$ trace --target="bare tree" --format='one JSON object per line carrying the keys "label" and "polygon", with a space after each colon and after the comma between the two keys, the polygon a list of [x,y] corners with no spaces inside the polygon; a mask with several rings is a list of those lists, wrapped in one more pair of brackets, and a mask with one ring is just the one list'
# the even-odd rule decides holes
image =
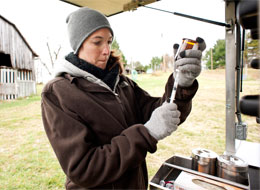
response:
{"label": "bare tree", "polygon": [[49,43],[47,41],[47,46],[50,58],[52,67],[53,69],[55,61],[58,59],[58,56],[61,49],[61,47],[60,45],[57,51],[53,51],[54,56],[54,60],[50,49]]}
{"label": "bare tree", "polygon": [[50,76],[52,74],[45,62],[42,61],[40,57],[38,59],[45,68],[47,71]]}

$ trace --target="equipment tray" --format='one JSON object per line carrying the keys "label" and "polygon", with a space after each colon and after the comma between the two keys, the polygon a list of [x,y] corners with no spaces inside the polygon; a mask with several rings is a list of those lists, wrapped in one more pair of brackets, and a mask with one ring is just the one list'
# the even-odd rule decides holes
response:
{"label": "equipment tray", "polygon": [[185,185],[179,183],[180,180],[176,181],[175,180],[179,177],[181,173],[186,174],[193,176],[197,176],[197,178],[201,179],[205,179],[206,183],[214,182],[218,186],[222,186],[224,190],[226,186],[231,189],[241,190],[239,189],[248,190],[253,190],[260,189],[260,168],[255,167],[253,166],[249,166],[248,177],[248,185],[245,185],[221,178],[215,176],[192,170],[192,158],[180,156],[173,156],[164,162],[155,175],[149,183],[151,190],[157,190],[162,189],[166,190],[170,188],[160,185],[161,180],[168,181],[174,181],[174,188],[173,186],[169,189],[181,189],[184,190],[189,189],[193,189],[189,183],[193,183],[185,177],[184,181],[183,181]]}

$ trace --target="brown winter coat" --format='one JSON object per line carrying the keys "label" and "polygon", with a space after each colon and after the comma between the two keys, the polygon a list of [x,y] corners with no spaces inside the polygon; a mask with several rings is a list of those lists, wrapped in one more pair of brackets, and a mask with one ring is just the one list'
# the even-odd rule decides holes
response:
{"label": "brown winter coat", "polygon": [[[148,152],[155,153],[157,141],[149,134],[147,129],[143,125],[150,117],[153,110],[164,102],[166,98],[170,96],[173,82],[172,76],[170,76],[166,86],[166,92],[162,98],[158,98],[152,97],[138,86],[137,84],[122,74],[116,87],[116,94],[104,87],[83,78],[73,77],[69,74],[65,74],[56,78],[47,84],[43,90],[42,95],[42,117],[46,133],[62,168],[67,177],[66,185],[66,189],[72,190],[100,189],[147,189],[148,185],[148,178],[145,158]],[[196,80],[192,87],[185,89],[179,88],[176,95],[176,102],[181,113],[181,123],[185,120],[191,109],[191,100],[199,87]]]}

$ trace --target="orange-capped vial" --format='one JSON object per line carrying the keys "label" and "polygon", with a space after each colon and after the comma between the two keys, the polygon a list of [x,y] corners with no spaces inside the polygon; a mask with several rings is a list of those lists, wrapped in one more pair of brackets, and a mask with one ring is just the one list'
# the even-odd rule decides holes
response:
{"label": "orange-capped vial", "polygon": [[182,48],[180,49],[184,50],[189,49],[194,49],[198,47],[198,42],[197,41],[186,38],[183,38],[182,44]]}

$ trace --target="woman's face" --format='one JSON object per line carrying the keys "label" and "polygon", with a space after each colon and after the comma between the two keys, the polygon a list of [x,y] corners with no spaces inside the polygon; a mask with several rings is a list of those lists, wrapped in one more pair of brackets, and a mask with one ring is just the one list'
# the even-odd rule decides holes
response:
{"label": "woman's face", "polygon": [[78,57],[93,65],[102,69],[105,69],[110,55],[110,51],[113,38],[112,34],[108,28],[102,28],[92,33],[83,43],[79,50]]}

